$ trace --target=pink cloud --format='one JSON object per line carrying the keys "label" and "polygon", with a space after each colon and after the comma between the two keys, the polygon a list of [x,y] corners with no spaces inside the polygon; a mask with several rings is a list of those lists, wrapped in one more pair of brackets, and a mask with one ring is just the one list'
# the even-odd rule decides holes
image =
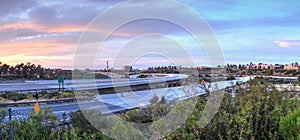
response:
{"label": "pink cloud", "polygon": [[275,43],[279,46],[285,48],[295,48],[300,47],[300,40],[277,40],[273,42]]}

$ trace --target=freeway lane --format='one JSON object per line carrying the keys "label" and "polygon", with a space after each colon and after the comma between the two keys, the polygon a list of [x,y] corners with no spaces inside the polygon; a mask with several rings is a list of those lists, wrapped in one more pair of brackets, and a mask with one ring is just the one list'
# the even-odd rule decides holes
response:
{"label": "freeway lane", "polygon": [[224,81],[209,83],[205,85],[191,85],[175,87],[164,88],[139,91],[131,92],[126,92],[115,94],[99,95],[95,96],[95,99],[100,102],[116,105],[123,107],[128,109],[147,105],[149,104],[149,100],[155,95],[159,97],[160,98],[164,96],[165,96],[167,101],[178,100],[189,98],[200,95],[205,94],[204,88],[205,88],[211,91],[217,91],[215,90],[225,89],[226,87],[230,87],[237,84],[237,82],[245,83],[246,82],[252,79],[250,78],[252,77],[244,77],[242,78],[238,78],[238,80]]}
{"label": "freeway lane", "polygon": [[[41,110],[44,110],[45,107],[49,107],[54,114],[60,119],[64,118],[62,116],[62,115],[64,112],[68,115],[70,112],[74,112],[80,109],[80,108],[87,109],[94,109],[103,110],[108,109],[112,111],[113,112],[123,110],[124,108],[122,107],[106,103],[101,103],[97,101],[88,101],[90,102],[84,101],[86,102],[72,103],[56,104],[52,104],[48,105],[42,104],[39,105]],[[10,107],[12,110],[12,119],[14,120],[18,120],[22,118],[28,118],[29,113],[30,111],[34,111],[34,107],[32,106],[23,106],[21,107]],[[5,123],[8,119],[8,116],[6,116],[4,120]],[[82,105],[79,107],[78,103],[79,104]],[[4,108],[7,110],[8,110],[8,108]],[[66,117],[69,118],[69,116]]]}

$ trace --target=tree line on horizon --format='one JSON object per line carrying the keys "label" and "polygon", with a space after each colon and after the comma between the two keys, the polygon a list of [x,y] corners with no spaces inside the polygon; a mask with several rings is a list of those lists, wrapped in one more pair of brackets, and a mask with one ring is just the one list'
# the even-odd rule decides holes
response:
{"label": "tree line on horizon", "polygon": [[45,68],[40,65],[32,64],[31,62],[27,62],[26,64],[23,63],[15,65],[16,66],[9,65],[5,63],[0,62],[0,78],[6,80],[27,79],[55,79],[59,76],[63,75],[66,79],[70,79],[72,75],[71,70],[53,69],[49,68]]}
{"label": "tree line on horizon", "polygon": [[[102,74],[96,73],[98,74],[94,74],[93,71],[88,69],[84,70],[76,70],[78,69],[72,70],[54,69],[50,68],[46,68],[41,65],[32,64],[31,62],[27,62],[26,64],[23,63],[15,65],[16,66],[9,65],[5,63],[0,62],[0,80],[4,80],[2,81],[9,80],[50,80],[57,79],[58,76],[64,76],[65,79],[73,79],[71,78],[80,79],[101,78],[110,78],[107,76]],[[76,74],[74,75],[71,74],[75,72]]]}

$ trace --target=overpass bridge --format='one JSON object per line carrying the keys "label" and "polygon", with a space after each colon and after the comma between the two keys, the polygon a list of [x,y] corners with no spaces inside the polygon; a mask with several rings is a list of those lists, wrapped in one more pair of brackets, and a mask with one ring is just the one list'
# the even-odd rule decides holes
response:
{"label": "overpass bridge", "polygon": [[[182,100],[195,97],[196,96],[202,95],[206,94],[206,90],[213,91],[221,90],[230,87],[250,81],[253,77],[244,77],[240,78],[236,79],[238,80],[222,81],[218,82],[208,83],[204,85],[200,84],[173,87],[156,89],[139,91],[131,92],[126,92],[114,94],[98,95],[94,96],[94,102],[99,102],[99,106],[92,106],[90,107],[86,106],[82,108],[89,109],[97,109],[101,111],[105,114],[106,113],[111,113],[120,112],[125,110],[129,110],[135,108],[137,108],[149,105],[149,101],[155,96],[157,96],[160,98],[164,96],[167,102],[173,102],[178,100]],[[111,109],[105,110],[105,106],[108,104],[115,105],[120,107],[112,111]]]}
{"label": "overpass bridge", "polygon": [[[64,83],[64,89],[69,90],[92,90],[97,89],[100,91],[106,89],[118,88],[118,91],[122,92],[127,91],[129,87],[131,89],[135,89],[139,90],[139,87],[148,88],[153,88],[159,86],[166,86],[166,84],[172,84],[184,79],[187,78],[187,75],[173,74],[171,75],[162,77],[144,78],[122,79],[89,79],[69,80],[65,80]],[[46,91],[53,90],[58,90],[59,88],[57,80],[30,80],[32,81],[27,81],[20,83],[0,83],[0,93],[9,92],[24,92],[22,93],[30,92],[34,92],[46,90]]]}

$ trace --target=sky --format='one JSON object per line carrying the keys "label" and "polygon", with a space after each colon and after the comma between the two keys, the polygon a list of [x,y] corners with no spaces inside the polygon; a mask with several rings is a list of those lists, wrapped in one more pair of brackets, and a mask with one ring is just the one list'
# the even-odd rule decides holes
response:
{"label": "sky", "polygon": [[[0,1],[0,46],[0,62],[12,65],[30,62],[41,65],[45,67],[70,69],[74,67],[74,62],[78,49],[78,45],[84,32],[104,32],[108,23],[104,21],[99,24],[106,24],[97,29],[89,28],[89,26],[102,13],[118,5],[126,3],[118,0],[53,0],[49,1],[43,0],[10,0],[8,1]],[[300,1],[294,0],[266,0],[262,1],[258,0],[181,0],[180,2],[201,16],[209,26],[214,33],[220,45],[224,59],[224,64],[230,63],[241,64],[245,64],[250,62],[274,64],[278,63],[285,64],[296,62],[300,62],[300,7]],[[87,42],[91,46],[96,46],[97,56],[93,62],[96,68],[104,68],[108,59],[110,67],[119,67],[122,65],[133,65],[137,67],[143,67],[165,65],[184,65],[189,66],[191,61],[196,65],[208,65],[209,61],[205,49],[195,41],[193,37],[179,26],[166,21],[154,19],[143,19],[133,21],[121,26],[115,30],[103,44],[99,44],[99,42]],[[174,19],[180,20],[192,25],[194,20],[189,18],[189,10],[184,9],[180,10],[167,11],[162,8],[172,7],[172,1],[166,0],[159,0],[154,4],[162,6],[152,10],[162,12],[162,16],[175,14]],[[110,18],[120,18],[126,15],[135,14],[135,10],[133,5],[138,6],[151,7],[154,1],[133,1],[137,3],[130,5],[125,5],[129,7],[128,12],[116,13],[111,15]],[[86,47],[87,50],[91,48]]]}

